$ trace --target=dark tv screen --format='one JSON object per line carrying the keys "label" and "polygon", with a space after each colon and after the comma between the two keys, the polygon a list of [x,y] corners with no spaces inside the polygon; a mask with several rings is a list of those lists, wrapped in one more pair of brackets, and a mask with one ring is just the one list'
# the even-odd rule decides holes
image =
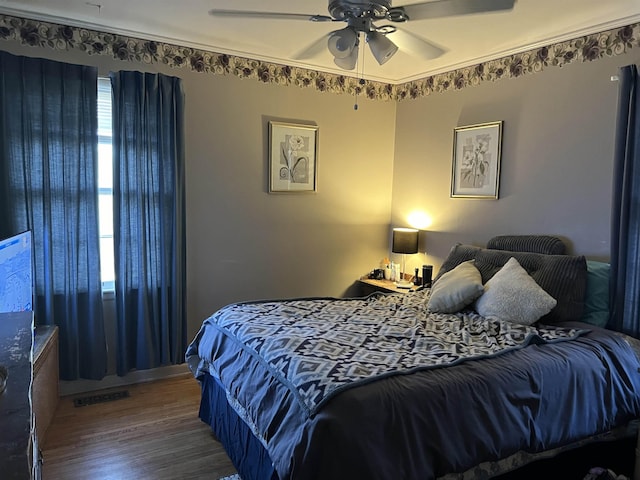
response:
{"label": "dark tv screen", "polygon": [[0,241],[0,313],[27,311],[32,311],[33,294],[32,267],[32,249],[31,232],[27,231]]}

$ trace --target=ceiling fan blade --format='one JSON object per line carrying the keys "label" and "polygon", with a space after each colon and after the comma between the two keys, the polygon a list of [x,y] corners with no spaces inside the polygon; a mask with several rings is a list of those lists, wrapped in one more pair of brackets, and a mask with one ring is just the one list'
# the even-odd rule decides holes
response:
{"label": "ceiling fan blade", "polygon": [[335,21],[332,17],[324,15],[315,15],[291,13],[266,12],[254,11],[232,10],[216,9],[209,10],[210,16],[219,17],[259,18],[274,19],[297,20],[301,20],[318,22]]}
{"label": "ceiling fan blade", "polygon": [[397,29],[394,33],[386,35],[399,47],[400,51],[406,52],[426,60],[432,60],[439,57],[444,54],[446,50],[436,45],[413,33],[402,29]]}
{"label": "ceiling fan blade", "polygon": [[300,60],[309,59],[317,56],[323,53],[328,51],[327,45],[328,37],[335,31],[332,31],[321,37],[319,39],[308,45],[298,52],[291,57],[296,60]]}
{"label": "ceiling fan blade", "polygon": [[426,2],[396,7],[405,11],[410,20],[419,20],[469,14],[509,10],[513,8],[516,0],[435,0],[437,1]]}

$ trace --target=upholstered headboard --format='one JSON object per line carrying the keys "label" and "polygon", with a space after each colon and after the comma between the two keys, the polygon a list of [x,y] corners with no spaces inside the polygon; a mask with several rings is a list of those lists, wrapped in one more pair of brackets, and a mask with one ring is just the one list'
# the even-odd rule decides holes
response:
{"label": "upholstered headboard", "polygon": [[503,235],[497,236],[490,239],[487,244],[487,249],[491,249],[504,250],[516,252],[526,252],[555,255],[562,255],[566,254],[566,244],[559,238],[554,236],[544,235]]}
{"label": "upholstered headboard", "polygon": [[[564,244],[558,237],[528,235],[530,236],[508,236],[494,237],[489,243],[493,248],[484,248],[468,245],[456,244],[451,250],[434,281],[463,262],[473,259],[476,268],[481,272],[483,285],[510,260],[513,256],[541,288],[557,300],[557,306],[541,320],[545,323],[574,320],[579,322],[583,312],[587,278],[587,264],[584,256],[541,253],[549,251],[554,252],[565,251]],[[516,250],[506,250],[507,245]],[[524,251],[526,247],[535,251]]]}

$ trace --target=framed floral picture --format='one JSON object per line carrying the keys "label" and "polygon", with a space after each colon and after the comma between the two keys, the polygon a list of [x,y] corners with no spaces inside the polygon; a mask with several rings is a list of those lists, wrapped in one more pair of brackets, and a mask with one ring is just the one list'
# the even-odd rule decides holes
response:
{"label": "framed floral picture", "polygon": [[494,122],[454,128],[451,192],[451,197],[457,197],[498,199],[501,156],[501,146],[503,121]]}
{"label": "framed floral picture", "polygon": [[270,121],[269,126],[269,193],[290,193],[317,192],[317,155],[318,127],[313,125],[301,125]]}

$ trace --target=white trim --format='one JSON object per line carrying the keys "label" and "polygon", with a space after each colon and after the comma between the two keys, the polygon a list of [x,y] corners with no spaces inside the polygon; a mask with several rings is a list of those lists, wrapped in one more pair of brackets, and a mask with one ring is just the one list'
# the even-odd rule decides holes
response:
{"label": "white trim", "polygon": [[[227,48],[209,43],[195,42],[156,34],[152,34],[128,30],[98,23],[62,17],[57,15],[16,8],[0,6],[0,14],[39,21],[86,29],[109,34],[120,35],[134,39],[146,41],[152,41],[171,45],[191,48],[217,54],[226,54],[249,60],[256,60],[280,65],[284,64],[293,67],[314,71],[357,78],[357,72],[348,73],[343,70],[329,66],[319,66],[288,59],[265,55]],[[608,21],[569,31],[515,48],[494,52],[488,55],[471,58],[459,63],[452,63],[435,69],[427,70],[406,77],[390,78],[374,75],[364,75],[367,80],[398,86],[415,81],[419,81],[440,74],[452,72],[472,66],[526,52],[545,46],[553,45],[585,36],[599,33],[640,22],[640,14],[634,14],[626,17]]]}
{"label": "white trim", "polygon": [[517,48],[507,49],[489,54],[489,55],[472,58],[460,63],[446,65],[442,67],[430,70],[406,77],[387,82],[393,85],[401,85],[415,81],[419,81],[436,75],[454,72],[458,70],[496,60],[532,51],[545,46],[550,46],[584,37],[589,35],[602,33],[614,29],[640,22],[640,15],[634,15],[613,21],[605,22],[587,27],[578,29],[521,46]]}

